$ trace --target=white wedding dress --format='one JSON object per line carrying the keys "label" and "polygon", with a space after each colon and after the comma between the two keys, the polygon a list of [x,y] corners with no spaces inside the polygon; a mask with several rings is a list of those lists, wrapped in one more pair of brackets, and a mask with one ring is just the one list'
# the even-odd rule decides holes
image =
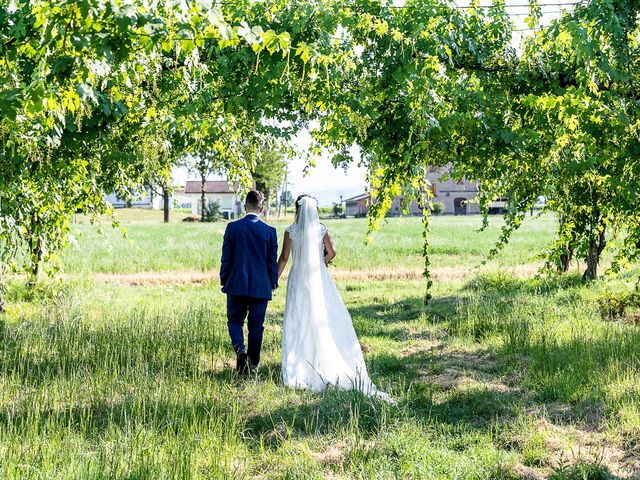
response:
{"label": "white wedding dress", "polygon": [[292,242],[291,249],[292,266],[288,278],[283,326],[282,365],[283,380],[285,385],[321,391],[330,385],[343,389],[356,389],[367,395],[376,396],[390,402],[395,403],[386,393],[379,391],[369,378],[361,349],[348,312],[324,262],[323,239],[327,232],[327,228],[319,223],[316,201],[309,197],[303,197],[300,201],[297,222],[286,229]]}

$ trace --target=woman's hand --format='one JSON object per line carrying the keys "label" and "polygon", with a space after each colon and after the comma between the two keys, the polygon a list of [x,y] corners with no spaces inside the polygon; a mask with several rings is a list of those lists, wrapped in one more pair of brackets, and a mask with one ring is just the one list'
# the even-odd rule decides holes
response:
{"label": "woman's hand", "polygon": [[328,232],[324,236],[323,240],[324,248],[326,253],[324,257],[324,261],[327,268],[336,255],[332,240]]}

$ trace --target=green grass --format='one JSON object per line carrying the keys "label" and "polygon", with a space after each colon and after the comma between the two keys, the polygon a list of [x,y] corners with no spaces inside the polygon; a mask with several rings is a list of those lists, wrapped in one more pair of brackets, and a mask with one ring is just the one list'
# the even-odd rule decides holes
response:
{"label": "green grass", "polygon": [[[206,224],[180,223],[161,224],[157,212],[150,213],[149,222],[155,219],[157,223],[148,223],[140,212],[122,210],[123,224],[127,232],[127,238],[123,238],[121,230],[104,227],[101,231],[95,226],[82,224],[73,229],[80,245],[68,249],[63,256],[67,272],[100,272],[115,273],[178,270],[208,270],[219,266],[219,255],[225,223]],[[374,236],[371,245],[365,245],[366,219],[325,220],[336,245],[338,256],[333,263],[341,269],[395,268],[418,268],[422,265],[421,255],[422,243],[420,218],[391,218]],[[480,233],[481,220],[479,216],[462,217],[434,217],[431,240],[434,267],[477,266],[484,260],[498,237],[503,223],[500,218],[493,218],[489,228]],[[551,239],[555,223],[551,216],[529,219],[521,230],[517,232],[508,248],[491,264],[495,266],[526,264],[536,262],[536,256]],[[280,241],[289,221],[274,221],[273,225],[278,229]]]}
{"label": "green grass", "polygon": [[[633,278],[625,276],[584,286],[574,273],[561,278],[520,278],[498,270],[500,264],[514,267],[529,261],[533,245],[542,245],[552,229],[552,219],[543,218],[527,224],[518,241],[493,266],[462,278],[435,282],[431,305],[423,307],[424,284],[419,280],[341,281],[337,283],[353,318],[373,381],[399,401],[397,408],[352,392],[328,391],[320,395],[281,386],[280,349],[284,288],[277,293],[268,311],[262,367],[257,377],[239,380],[232,371],[233,357],[226,330],[225,299],[215,283],[125,285],[93,278],[93,271],[126,272],[215,268],[221,225],[131,225],[129,232],[135,242],[132,253],[118,236],[98,237],[86,226],[78,249],[66,253],[73,274],[64,281],[29,290],[16,281],[9,283],[9,310],[0,321],[0,478],[212,478],[506,479],[525,478],[585,479],[628,478],[640,467],[640,330],[626,314],[610,320],[600,306],[615,292],[628,292]],[[341,268],[418,267],[419,225],[414,219],[393,219],[372,247],[361,247],[364,224],[358,220],[327,222],[340,246]],[[468,229],[478,218],[437,218],[435,240],[466,253],[437,254],[441,267],[476,262],[496,231],[473,235]],[[179,242],[189,238],[194,248],[177,259]],[[107,237],[114,250],[107,254]],[[193,257],[206,261],[204,268]]]}

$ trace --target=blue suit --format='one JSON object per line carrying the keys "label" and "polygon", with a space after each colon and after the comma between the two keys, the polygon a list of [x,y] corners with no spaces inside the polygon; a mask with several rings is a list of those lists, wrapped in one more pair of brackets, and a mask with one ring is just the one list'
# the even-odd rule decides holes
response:
{"label": "blue suit", "polygon": [[272,299],[272,292],[278,285],[277,246],[277,234],[275,229],[261,221],[256,214],[248,214],[244,218],[228,224],[224,236],[220,272],[221,290],[227,294],[227,314],[229,334],[236,354],[245,352],[243,329],[244,320],[247,319],[248,329],[248,355],[252,365],[258,365],[264,328],[264,320],[268,301]]}

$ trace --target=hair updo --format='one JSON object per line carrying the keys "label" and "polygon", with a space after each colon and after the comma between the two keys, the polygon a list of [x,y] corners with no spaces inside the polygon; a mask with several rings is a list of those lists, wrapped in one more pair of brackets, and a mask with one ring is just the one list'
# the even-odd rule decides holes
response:
{"label": "hair updo", "polygon": [[295,219],[296,223],[298,219],[298,214],[299,212],[301,200],[305,197],[314,198],[307,194],[301,194],[296,198],[295,205]]}

